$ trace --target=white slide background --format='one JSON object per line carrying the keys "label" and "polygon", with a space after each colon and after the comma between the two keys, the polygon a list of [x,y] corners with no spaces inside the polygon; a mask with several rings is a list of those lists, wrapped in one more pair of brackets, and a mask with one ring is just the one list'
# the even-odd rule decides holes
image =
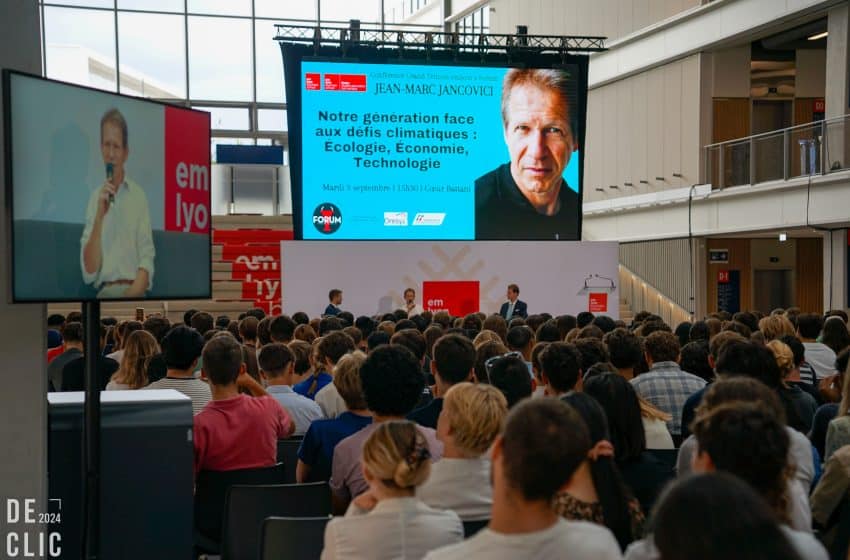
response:
{"label": "white slide background", "polygon": [[[421,304],[422,282],[428,280],[478,280],[480,284],[480,310],[486,313],[497,312],[505,300],[506,286],[515,282],[520,288],[520,299],[527,303],[529,313],[574,314],[588,309],[588,295],[584,289],[585,283],[595,292],[608,291],[608,315],[616,319],[619,315],[618,242],[514,242],[492,241],[464,242],[385,242],[281,241],[282,297],[283,312],[289,314],[302,310],[312,317],[319,316],[328,304],[327,293],[335,287],[344,291],[341,308],[358,316],[389,312],[400,307],[404,288],[413,287],[417,292],[417,303]],[[611,278],[615,288],[609,289],[612,283],[592,275]]]}

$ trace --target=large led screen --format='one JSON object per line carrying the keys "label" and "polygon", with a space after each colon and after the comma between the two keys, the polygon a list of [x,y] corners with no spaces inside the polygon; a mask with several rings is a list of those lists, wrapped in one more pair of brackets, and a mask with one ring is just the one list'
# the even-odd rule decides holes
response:
{"label": "large led screen", "polygon": [[3,75],[7,206],[11,213],[8,223],[11,242],[11,300],[17,302],[33,301],[69,301],[209,298],[211,293],[210,214],[210,114],[6,71]]}
{"label": "large led screen", "polygon": [[586,83],[586,59],[574,56],[572,62],[546,65],[547,58],[512,67],[438,62],[381,62],[300,57],[284,48],[289,104],[290,159],[297,238],[313,240],[580,240],[581,233],[582,155]]}

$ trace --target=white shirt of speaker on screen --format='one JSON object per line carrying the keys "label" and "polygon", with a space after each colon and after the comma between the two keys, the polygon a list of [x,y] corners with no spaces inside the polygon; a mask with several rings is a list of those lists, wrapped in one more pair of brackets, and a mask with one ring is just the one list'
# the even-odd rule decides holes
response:
{"label": "white shirt of speaker on screen", "polygon": [[147,270],[149,279],[148,290],[153,286],[155,252],[148,203],[143,189],[130,178],[125,179],[115,196],[114,202],[104,217],[101,236],[102,256],[101,269],[94,273],[86,273],[83,261],[83,250],[91,234],[97,210],[100,189],[96,189],[91,193],[87,207],[85,227],[81,238],[80,263],[84,282],[98,289],[105,283],[121,280],[135,280],[139,267]]}

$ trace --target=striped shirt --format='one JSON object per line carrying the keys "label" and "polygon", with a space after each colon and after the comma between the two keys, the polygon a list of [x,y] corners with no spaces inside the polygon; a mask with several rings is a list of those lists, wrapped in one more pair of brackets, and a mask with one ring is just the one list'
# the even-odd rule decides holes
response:
{"label": "striped shirt", "polygon": [[192,402],[193,415],[197,415],[211,400],[211,391],[209,385],[200,379],[190,378],[165,377],[146,386],[145,389],[173,389],[178,391],[189,397]]}

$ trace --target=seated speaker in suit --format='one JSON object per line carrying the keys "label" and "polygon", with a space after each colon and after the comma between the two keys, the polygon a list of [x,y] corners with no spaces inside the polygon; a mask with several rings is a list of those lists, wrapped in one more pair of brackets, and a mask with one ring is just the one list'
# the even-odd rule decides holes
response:
{"label": "seated speaker in suit", "polygon": [[527,318],[528,315],[526,303],[518,299],[519,293],[519,287],[515,284],[510,284],[507,288],[507,301],[503,303],[500,309],[499,314],[508,321],[515,317]]}

